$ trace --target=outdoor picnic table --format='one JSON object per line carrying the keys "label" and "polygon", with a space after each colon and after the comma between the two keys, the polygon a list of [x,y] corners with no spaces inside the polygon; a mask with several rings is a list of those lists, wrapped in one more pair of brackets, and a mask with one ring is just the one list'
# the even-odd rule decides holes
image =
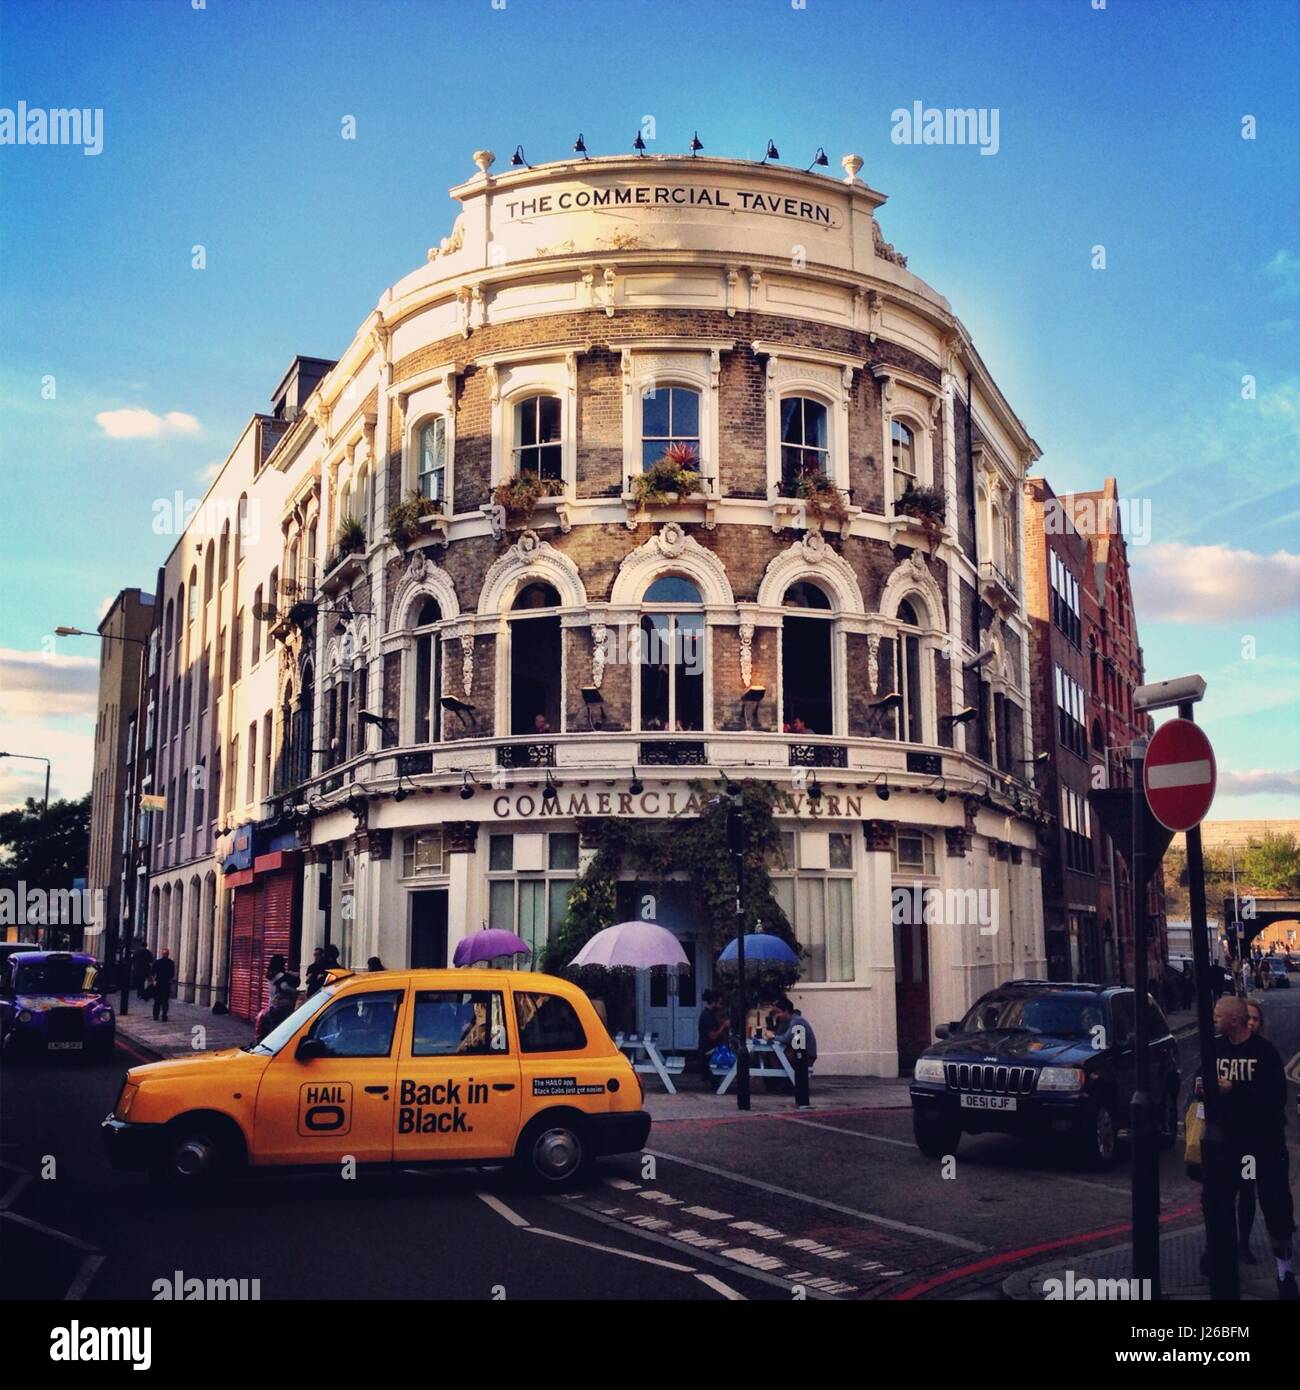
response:
{"label": "outdoor picnic table", "polygon": [[[775,1040],[749,1038],[746,1044],[750,1057],[750,1076],[777,1077],[785,1076],[794,1086],[795,1075],[783,1045]],[[713,1074],[723,1077],[716,1094],[725,1094],[736,1078],[739,1063],[733,1062],[732,1067],[724,1072],[718,1068],[712,1068]],[[780,1065],[769,1065],[773,1060]]]}
{"label": "outdoor picnic table", "polygon": [[[676,1089],[671,1078],[671,1072],[681,1072],[685,1065],[685,1057],[664,1057],[658,1046],[658,1034],[627,1034],[617,1033],[614,1040],[619,1049],[628,1055],[634,1070],[639,1073],[653,1073],[658,1075],[666,1091],[670,1094],[676,1094]],[[638,1060],[639,1054],[644,1054],[647,1060],[643,1061]]]}

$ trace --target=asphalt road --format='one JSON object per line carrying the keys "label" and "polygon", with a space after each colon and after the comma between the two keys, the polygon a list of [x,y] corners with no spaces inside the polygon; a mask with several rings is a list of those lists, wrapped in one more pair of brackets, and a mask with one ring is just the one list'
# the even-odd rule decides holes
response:
{"label": "asphalt road", "polygon": [[[1049,1259],[1054,1249],[1115,1243],[1130,1214],[1125,1159],[1107,1174],[1067,1169],[1053,1153],[997,1136],[965,1136],[948,1174],[913,1147],[908,1110],[835,1110],[825,1101],[811,1112],[737,1116],[656,1125],[647,1155],[605,1161],[591,1185],[567,1198],[544,1197],[519,1188],[505,1172],[412,1173],[347,1182],[334,1176],[245,1182],[220,1199],[183,1203],[157,1197],[141,1176],[113,1173],[99,1147],[98,1124],[115,1099],[126,1060],[94,1067],[66,1057],[4,1070],[0,1090],[0,1210],[6,1254],[0,1268],[1,1296],[151,1299],[159,1278],[257,1278],[261,1299],[724,1299],[993,1297],[1012,1269]],[[1167,1224],[1199,1223],[1198,1195],[1177,1149],[1161,1157],[1162,1213]],[[1268,1034],[1300,1078],[1300,987],[1267,994]],[[1184,1077],[1195,1070],[1195,1038],[1182,1042]],[[1294,1105],[1288,1136],[1297,1151]]]}

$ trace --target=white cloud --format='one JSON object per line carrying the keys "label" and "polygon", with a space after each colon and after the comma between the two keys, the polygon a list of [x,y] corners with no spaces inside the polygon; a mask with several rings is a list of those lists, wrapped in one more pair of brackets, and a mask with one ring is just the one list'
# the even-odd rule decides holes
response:
{"label": "white cloud", "polygon": [[1286,248],[1278,250],[1264,268],[1266,276],[1274,282],[1280,295],[1287,298],[1300,295],[1300,256]]}
{"label": "white cloud", "polygon": [[7,648],[0,648],[0,688],[5,692],[4,713],[5,720],[71,716],[96,717],[99,663],[97,657],[73,656]]}
{"label": "white cloud", "polygon": [[1235,796],[1269,794],[1300,794],[1300,769],[1289,771],[1273,771],[1256,769],[1242,772],[1220,772],[1217,784],[1217,794]]}
{"label": "white cloud", "polygon": [[1221,545],[1193,545],[1180,542],[1164,542],[1130,551],[1137,607],[1144,621],[1166,621],[1197,624],[1257,620],[1300,607],[1300,554],[1280,550],[1268,555]]}
{"label": "white cloud", "polygon": [[94,418],[108,436],[115,439],[158,438],[169,435],[193,435],[201,432],[200,422],[190,413],[172,410],[163,416],[142,408],[124,408],[116,410],[100,412]]}
{"label": "white cloud", "polygon": [[218,476],[221,471],[223,464],[221,460],[213,460],[202,469],[197,476],[199,481],[206,484],[212,481]]}

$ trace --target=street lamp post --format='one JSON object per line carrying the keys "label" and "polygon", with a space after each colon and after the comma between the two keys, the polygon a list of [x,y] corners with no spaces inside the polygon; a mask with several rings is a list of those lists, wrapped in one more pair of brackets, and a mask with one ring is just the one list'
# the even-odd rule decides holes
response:
{"label": "street lamp post", "polygon": [[[127,909],[126,914],[133,935],[136,929],[138,833],[140,810],[140,789],[142,774],[141,753],[144,706],[143,696],[148,644],[145,639],[125,635],[86,630],[72,626],[60,626],[55,629],[56,636],[84,636],[135,644],[141,647],[140,665],[137,684],[137,699],[135,733],[135,746],[132,752],[132,790],[130,806],[130,829],[127,873],[123,875],[123,898]],[[130,996],[130,938],[122,931],[118,942],[113,943],[119,959],[120,991],[118,1014],[128,1016]],[[119,923],[123,914],[119,911]]]}
{"label": "street lamp post", "polygon": [[736,1060],[737,1067],[736,1088],[738,1111],[748,1111],[751,1107],[751,1095],[747,1025],[747,1007],[744,910],[743,901],[746,838],[741,787],[728,783],[727,821],[726,826],[728,847],[734,861],[736,880],[737,963],[740,1023]]}

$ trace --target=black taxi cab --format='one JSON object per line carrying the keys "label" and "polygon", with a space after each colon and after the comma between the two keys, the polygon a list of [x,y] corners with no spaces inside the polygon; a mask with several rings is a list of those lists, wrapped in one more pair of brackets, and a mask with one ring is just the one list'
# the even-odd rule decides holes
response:
{"label": "black taxi cab", "polygon": [[543,1186],[560,1189],[579,1179],[599,1156],[640,1151],[651,1128],[640,1081],[582,990],[564,979],[537,973],[465,968],[350,974],[335,971],[321,989],[255,1046],[142,1065],[129,1071],[102,1131],[114,1167],[150,1170],[158,1181],[177,1190],[198,1189],[243,1171],[319,1168],[351,1162],[358,1166],[512,1163]]}

